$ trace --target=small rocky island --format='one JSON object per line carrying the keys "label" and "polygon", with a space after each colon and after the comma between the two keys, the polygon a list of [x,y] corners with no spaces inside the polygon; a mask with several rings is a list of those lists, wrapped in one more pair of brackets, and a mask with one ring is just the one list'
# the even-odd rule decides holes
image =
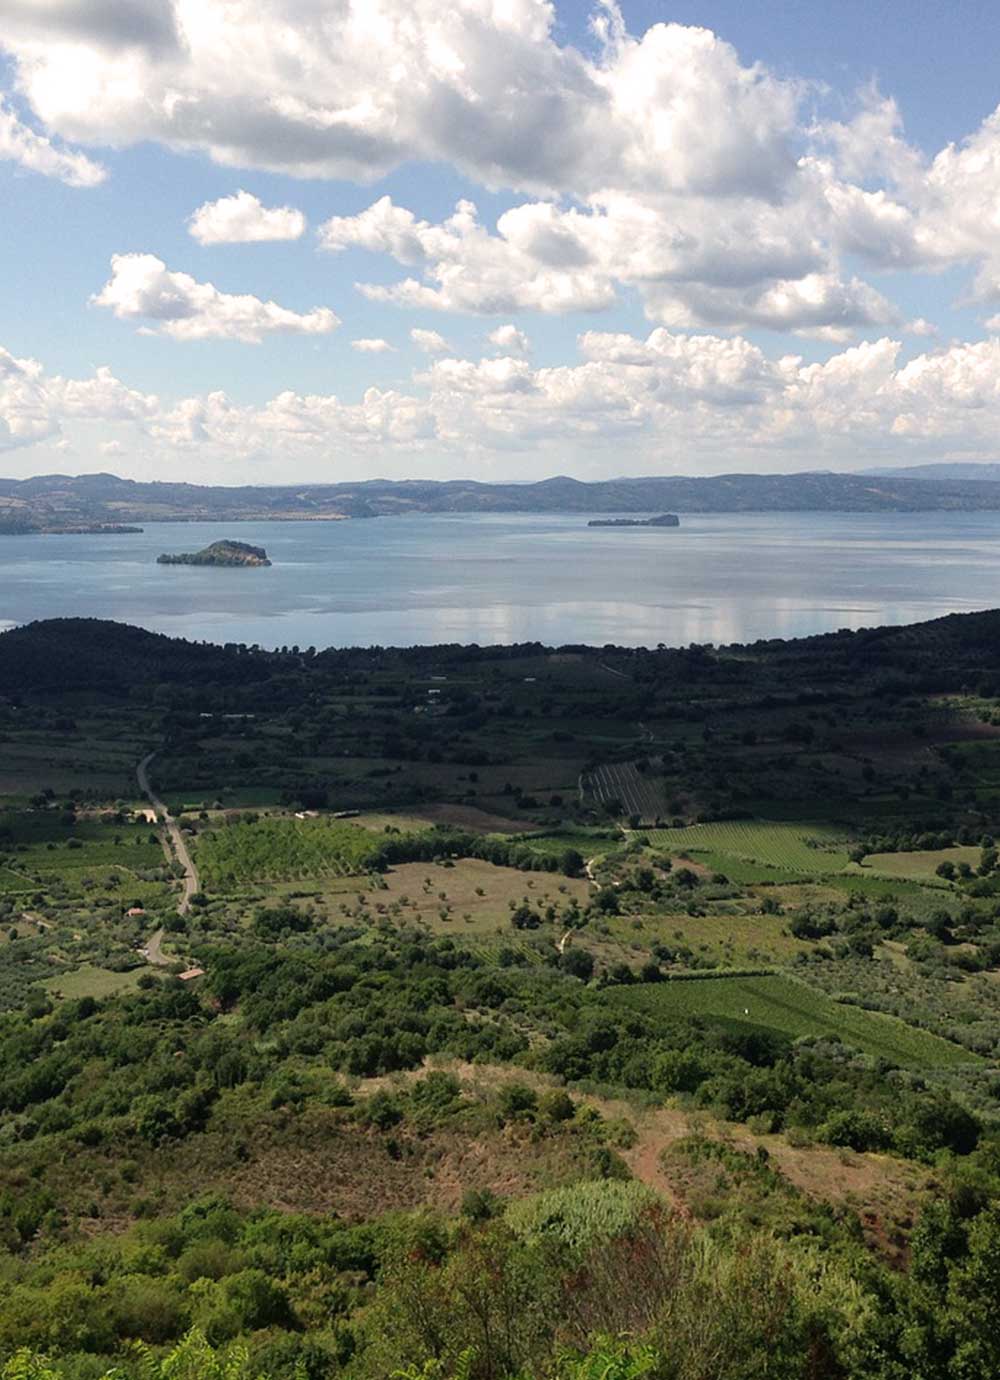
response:
{"label": "small rocky island", "polygon": [[601,519],[595,519],[588,522],[588,527],[666,528],[675,528],[680,526],[680,521],[678,515],[669,513],[645,519],[631,518]]}
{"label": "small rocky island", "polygon": [[264,548],[237,541],[224,540],[213,543],[197,553],[160,554],[156,563],[167,565],[214,566],[225,567],[268,567],[272,564],[268,557]]}

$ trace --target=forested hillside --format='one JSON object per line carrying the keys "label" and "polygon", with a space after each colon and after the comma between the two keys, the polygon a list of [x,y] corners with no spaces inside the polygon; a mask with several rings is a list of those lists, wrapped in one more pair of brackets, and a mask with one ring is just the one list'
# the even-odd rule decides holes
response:
{"label": "forested hillside", "polygon": [[1000,1371],[993,1315],[1000,1226],[1000,612],[917,625],[729,648],[255,648],[190,644],[115,624],[68,619],[0,634],[0,1375],[7,1380],[328,1380],[746,1380],[966,1380]]}

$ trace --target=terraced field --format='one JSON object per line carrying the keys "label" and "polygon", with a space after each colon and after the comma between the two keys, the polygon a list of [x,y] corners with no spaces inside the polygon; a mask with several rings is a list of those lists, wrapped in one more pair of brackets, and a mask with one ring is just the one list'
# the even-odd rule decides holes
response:
{"label": "terraced field", "polygon": [[956,1045],[895,1018],[840,1003],[787,977],[775,976],[705,978],[620,988],[608,994],[608,1000],[665,1020],[694,1016],[715,1017],[747,1026],[774,1030],[795,1038],[807,1036],[837,1037],[847,1044],[902,1066],[941,1069],[980,1063],[980,1059]]}
{"label": "terraced field", "polygon": [[817,874],[842,872],[849,864],[842,833],[822,824],[800,825],[754,820],[733,820],[690,826],[685,828],[644,830],[644,834],[654,846],[675,855],[683,851],[695,856],[702,853],[712,855],[711,866],[723,863],[727,857],[789,873]]}

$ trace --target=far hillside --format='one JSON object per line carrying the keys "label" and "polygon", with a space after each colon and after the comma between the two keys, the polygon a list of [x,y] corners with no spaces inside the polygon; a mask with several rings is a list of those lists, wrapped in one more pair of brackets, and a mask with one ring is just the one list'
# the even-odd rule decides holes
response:
{"label": "far hillside", "polygon": [[102,524],[127,522],[346,519],[418,513],[553,513],[654,515],[658,513],[999,511],[1000,492],[994,484],[942,474],[931,478],[900,473],[846,474],[818,470],[792,474],[730,474],[702,477],[675,475],[587,482],[562,475],[531,484],[484,483],[477,481],[371,481],[326,485],[224,487],[165,482],[138,482],[107,474],[76,476],[49,475],[26,480],[0,480],[0,535],[98,529]]}

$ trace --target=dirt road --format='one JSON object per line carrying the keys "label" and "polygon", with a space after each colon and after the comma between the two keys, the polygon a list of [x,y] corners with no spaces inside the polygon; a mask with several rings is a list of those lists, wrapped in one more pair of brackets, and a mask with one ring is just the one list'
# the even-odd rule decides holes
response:
{"label": "dirt road", "polygon": [[174,960],[163,953],[162,944],[165,937],[165,930],[161,927],[151,935],[147,944],[139,949],[139,953],[144,957],[149,964],[156,966],[169,966]]}
{"label": "dirt road", "polygon": [[174,855],[184,869],[183,890],[178,905],[178,914],[185,915],[189,909],[191,897],[199,890],[198,874],[178,824],[169,813],[166,806],[155,794],[149,780],[148,768],[156,753],[149,753],[137,766],[137,778],[140,789],[164,823],[164,827],[173,847]]}

